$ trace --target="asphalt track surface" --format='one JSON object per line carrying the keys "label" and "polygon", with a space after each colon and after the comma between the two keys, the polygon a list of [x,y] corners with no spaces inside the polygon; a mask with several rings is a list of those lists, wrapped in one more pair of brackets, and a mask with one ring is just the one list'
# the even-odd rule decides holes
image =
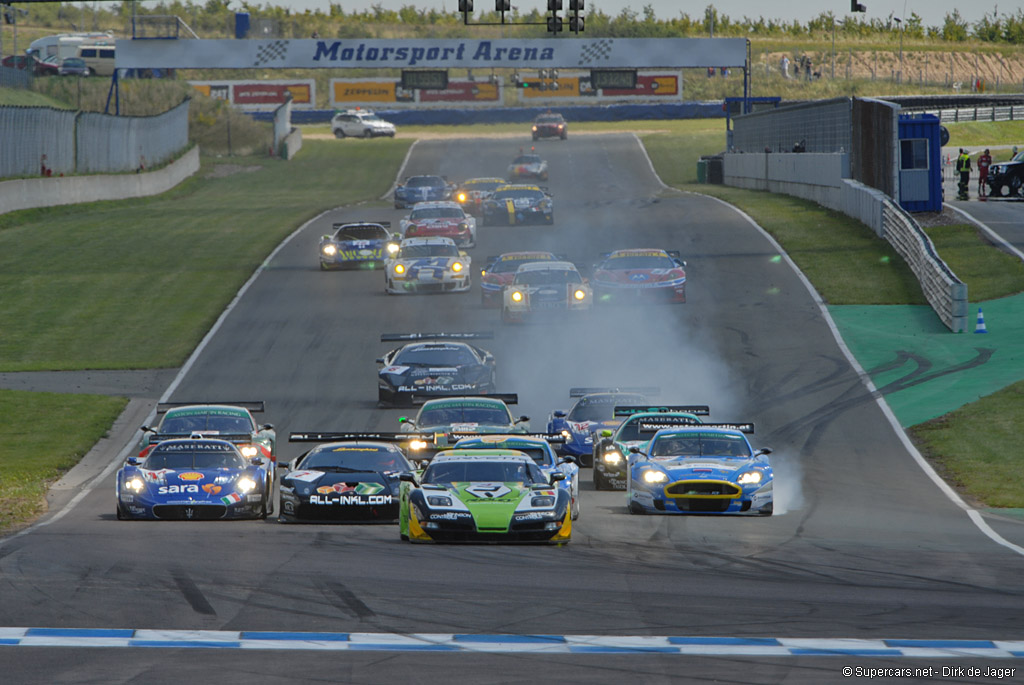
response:
{"label": "asphalt track surface", "polygon": [[[1024,557],[984,535],[922,468],[839,346],[819,305],[776,247],[733,209],[706,197],[664,191],[632,135],[571,137],[535,144],[550,162],[557,221],[553,227],[483,227],[473,255],[476,274],[485,256],[515,249],[551,249],[585,265],[614,248],[653,246],[680,250],[688,261],[688,303],[676,306],[606,306],[572,320],[514,326],[501,325],[497,311],[480,308],[478,289],[462,295],[386,296],[381,272],[322,273],[317,269],[316,244],[333,220],[401,218],[390,206],[338,210],[315,220],[279,250],[229,313],[172,393],[175,401],[262,399],[281,436],[300,430],[395,430],[402,411],[375,408],[375,358],[385,351],[381,332],[494,330],[500,390],[520,394],[519,408],[541,430],[550,411],[569,406],[569,386],[614,384],[659,385],[659,403],[708,403],[714,420],[754,421],[754,445],[774,448],[777,514],[769,518],[629,516],[622,493],[596,492],[585,469],[580,517],[569,546],[414,546],[401,542],[393,525],[323,526],[249,522],[117,522],[112,475],[84,495],[64,517],[0,544],[0,626],[83,628],[311,632],[974,640],[1019,640],[1024,634]],[[711,656],[643,652],[607,654],[344,652],[191,649],[103,649],[0,646],[0,681],[16,683],[344,682],[595,683],[641,682],[818,683],[846,681],[842,667],[1013,667],[1019,660],[885,658],[868,656]],[[451,178],[500,174],[524,140],[423,141],[414,148],[406,173],[442,173]],[[995,682],[990,679],[940,676],[922,682]],[[302,450],[282,440],[280,450],[287,459]],[[1020,525],[1002,533],[1024,540]],[[111,445],[110,461],[124,445]]]}

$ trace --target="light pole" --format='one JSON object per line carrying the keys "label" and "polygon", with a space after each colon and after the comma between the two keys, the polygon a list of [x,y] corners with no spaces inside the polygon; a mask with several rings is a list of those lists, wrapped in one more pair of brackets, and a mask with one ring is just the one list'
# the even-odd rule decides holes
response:
{"label": "light pole", "polygon": [[894,17],[894,20],[899,24],[900,30],[899,53],[899,68],[897,82],[899,85],[902,81],[903,65],[903,20],[898,17]]}

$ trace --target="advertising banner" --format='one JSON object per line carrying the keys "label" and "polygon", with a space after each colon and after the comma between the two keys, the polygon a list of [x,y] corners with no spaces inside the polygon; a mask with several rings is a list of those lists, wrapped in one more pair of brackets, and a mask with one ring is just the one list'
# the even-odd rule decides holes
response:
{"label": "advertising banner", "polygon": [[[521,86],[516,89],[519,102],[538,104],[548,102],[566,103],[571,102],[657,102],[682,100],[682,72],[638,72],[636,87],[632,89],[595,89],[591,87],[589,71],[568,74],[560,73],[557,79],[542,79],[533,72],[519,72],[519,79],[526,87]],[[558,87],[553,87],[556,82]]]}
{"label": "advertising banner", "polygon": [[261,69],[284,68],[498,68],[641,68],[744,67],[746,62],[747,47],[746,38],[594,38],[536,39],[356,39],[330,40],[312,39],[116,40],[116,68],[192,68]]}
{"label": "advertising banner", "polygon": [[449,80],[447,89],[441,90],[404,90],[394,78],[366,78],[362,79],[330,79],[330,107],[342,109],[358,105],[367,105],[388,109],[415,106],[439,106],[446,105],[473,106],[502,105],[503,97],[501,85],[485,81]]}
{"label": "advertising banner", "polygon": [[229,101],[233,106],[250,110],[272,110],[284,103],[290,94],[293,109],[314,109],[316,104],[314,79],[292,80],[189,81],[191,85],[199,91],[208,96]]}

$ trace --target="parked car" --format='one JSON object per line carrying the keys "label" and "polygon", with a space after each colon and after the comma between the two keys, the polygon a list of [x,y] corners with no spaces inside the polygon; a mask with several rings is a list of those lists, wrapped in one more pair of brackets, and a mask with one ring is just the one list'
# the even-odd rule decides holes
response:
{"label": "parked car", "polygon": [[995,197],[1008,196],[1022,196],[1021,190],[1024,185],[1024,150],[1016,154],[1012,159],[991,165],[987,179],[990,189],[990,195]]}
{"label": "parked car", "polygon": [[31,71],[35,76],[52,75],[58,74],[58,65],[45,62],[32,55],[10,55],[0,60],[0,65],[9,68]]}
{"label": "parked car", "polygon": [[70,57],[63,60],[58,68],[59,75],[64,76],[90,76],[90,70],[83,59],[75,57]]}

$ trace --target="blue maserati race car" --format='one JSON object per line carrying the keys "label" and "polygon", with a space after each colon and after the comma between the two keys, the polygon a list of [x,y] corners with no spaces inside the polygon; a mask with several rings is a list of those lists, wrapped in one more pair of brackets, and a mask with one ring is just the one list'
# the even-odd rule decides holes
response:
{"label": "blue maserati race car", "polygon": [[627,482],[627,458],[631,447],[643,447],[659,428],[701,424],[700,416],[707,416],[710,408],[704,405],[625,406],[614,406],[613,416],[621,420],[617,430],[603,429],[594,434],[593,457],[593,479],[597,490],[611,489],[625,490]]}
{"label": "blue maserati race car", "polygon": [[561,410],[554,411],[548,419],[547,433],[561,433],[566,439],[559,452],[577,457],[581,466],[591,466],[593,453],[593,434],[603,429],[614,429],[622,420],[613,416],[613,410],[616,405],[645,405],[647,401],[646,395],[657,394],[660,389],[651,387],[641,388],[570,388],[570,398],[579,398],[568,413]]}
{"label": "blue maserati race car", "polygon": [[[630,449],[627,487],[629,512],[634,514],[653,513],[683,513],[771,515],[773,511],[773,470],[767,455],[772,451],[767,448],[753,450],[744,433],[753,433],[753,424],[736,424],[710,423],[699,425],[683,425],[667,428],[655,424],[656,431],[644,450],[635,446]],[[641,431],[648,427],[641,422]]]}
{"label": "blue maserati race car", "polygon": [[158,443],[149,450],[144,461],[132,456],[118,472],[116,481],[117,519],[173,519],[198,520],[244,518],[265,518],[271,508],[263,458],[246,459],[235,444],[226,440],[198,437],[167,440]]}
{"label": "blue maserati race car", "polygon": [[394,207],[398,209],[412,207],[415,203],[420,202],[443,200],[451,199],[453,188],[444,177],[435,175],[418,175],[406,178],[401,184],[397,185],[394,191]]}

